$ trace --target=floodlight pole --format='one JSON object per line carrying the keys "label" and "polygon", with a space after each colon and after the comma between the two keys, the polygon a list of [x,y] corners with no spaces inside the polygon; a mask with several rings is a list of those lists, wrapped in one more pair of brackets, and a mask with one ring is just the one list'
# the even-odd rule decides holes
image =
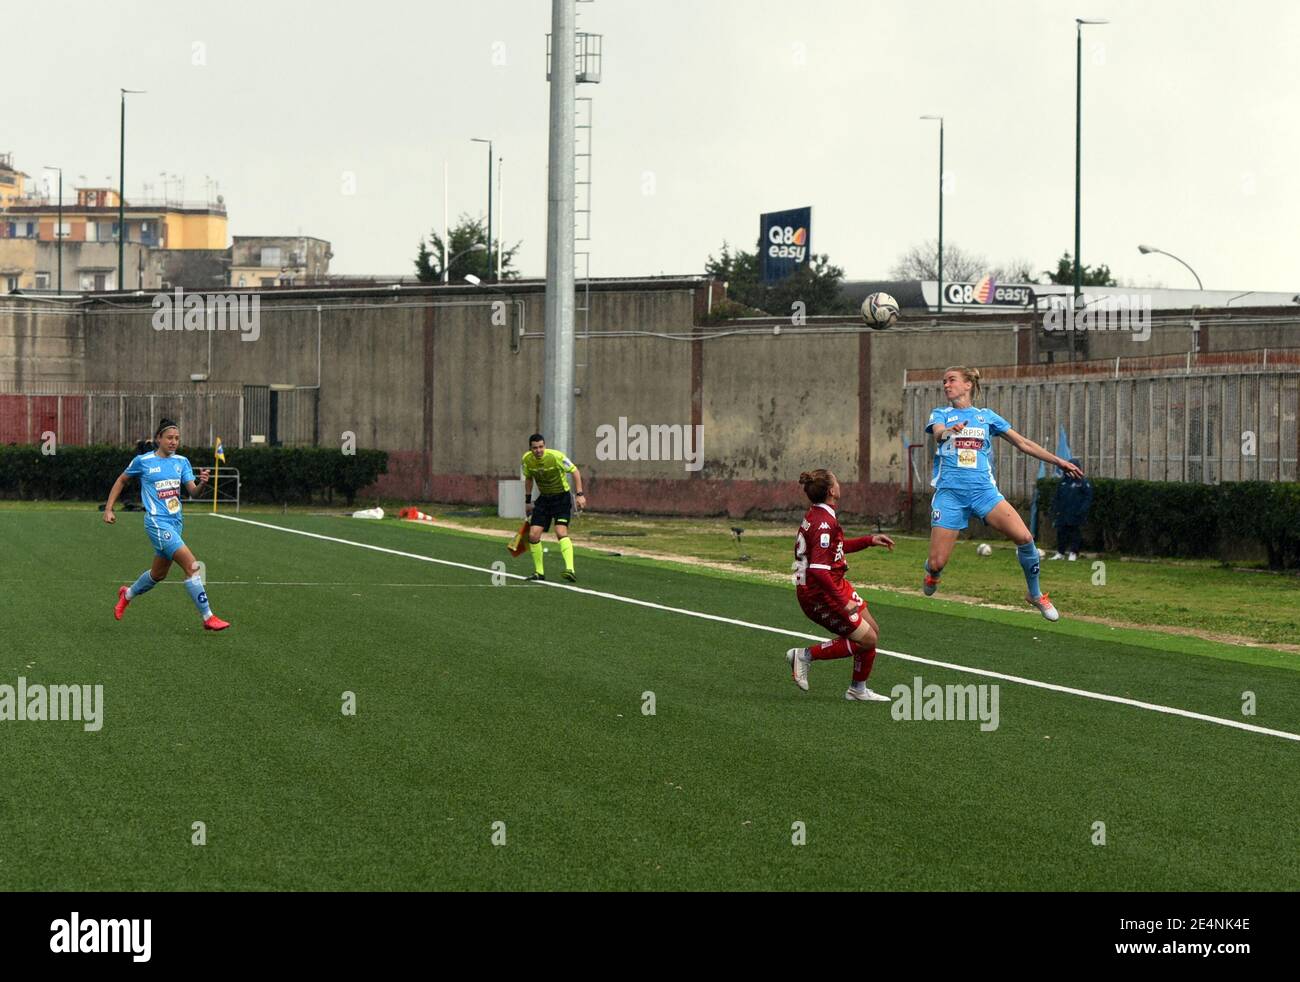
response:
{"label": "floodlight pole", "polygon": [[578,451],[574,443],[574,348],[575,284],[574,268],[575,172],[574,150],[576,97],[574,0],[552,0],[552,54],[550,72],[547,261],[544,307],[544,367],[542,413],[543,432],[549,445],[571,455]]}

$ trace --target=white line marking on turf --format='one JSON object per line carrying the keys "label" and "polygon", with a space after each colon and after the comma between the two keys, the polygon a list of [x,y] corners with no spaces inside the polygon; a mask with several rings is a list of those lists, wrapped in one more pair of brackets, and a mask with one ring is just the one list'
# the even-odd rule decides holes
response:
{"label": "white line marking on turf", "polygon": [[[1264,735],[1300,742],[1300,734],[1268,728],[1182,709],[966,666],[879,648],[877,653],[903,660],[1086,698],[1130,706],[1164,714],[1199,720]],[[541,585],[629,604],[805,640],[824,641],[824,637],[656,603],[635,598],[549,581],[539,581]],[[428,556],[227,515],[218,514],[213,517],[398,556],[481,573],[523,580],[528,578],[520,574],[498,572],[491,569]]]}

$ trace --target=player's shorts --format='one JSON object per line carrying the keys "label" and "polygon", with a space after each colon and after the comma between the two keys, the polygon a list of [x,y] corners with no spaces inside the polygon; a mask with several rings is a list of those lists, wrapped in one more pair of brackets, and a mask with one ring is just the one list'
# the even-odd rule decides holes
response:
{"label": "player's shorts", "polygon": [[[857,630],[862,622],[861,612],[847,614],[844,610],[847,600],[831,596],[816,588],[809,586],[796,588],[797,597],[802,610],[811,621],[841,637],[847,637]],[[847,580],[843,582],[848,595],[857,596],[852,586]],[[859,611],[865,611],[866,607],[865,601]]]}
{"label": "player's shorts", "polygon": [[570,521],[572,505],[572,498],[568,492],[548,495],[541,495],[534,504],[529,521],[530,525],[540,527],[544,533],[548,530],[552,521],[558,526],[563,525],[567,526]]}
{"label": "player's shorts", "polygon": [[168,520],[161,520],[152,516],[146,516],[144,522],[146,531],[152,544],[155,548],[155,554],[170,561],[177,550],[185,546],[181,535],[182,523]]}
{"label": "player's shorts", "polygon": [[972,514],[982,519],[1005,498],[995,487],[977,489],[937,489],[932,497],[931,508],[931,525],[935,527],[961,531],[966,529]]}

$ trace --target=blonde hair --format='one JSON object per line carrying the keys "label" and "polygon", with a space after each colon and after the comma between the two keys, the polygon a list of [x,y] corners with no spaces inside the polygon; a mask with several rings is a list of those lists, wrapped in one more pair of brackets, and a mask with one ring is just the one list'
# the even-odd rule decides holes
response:
{"label": "blonde hair", "polygon": [[955,372],[961,375],[965,381],[972,385],[971,398],[972,406],[976,403],[979,397],[981,386],[980,380],[981,374],[978,369],[965,366],[952,366],[945,369],[943,373],[944,376],[951,372]]}
{"label": "blonde hair", "polygon": [[799,476],[799,482],[809,499],[813,503],[821,503],[825,501],[832,484],[833,476],[830,471],[824,468],[820,468],[809,472],[802,472]]}

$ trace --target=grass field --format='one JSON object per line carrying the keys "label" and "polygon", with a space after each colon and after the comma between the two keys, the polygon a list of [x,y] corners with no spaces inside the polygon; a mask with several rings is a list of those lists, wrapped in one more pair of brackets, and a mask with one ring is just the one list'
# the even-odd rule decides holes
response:
{"label": "grass field", "polygon": [[[1088,696],[1101,694],[1300,735],[1300,656],[1071,620],[1064,590],[1047,581],[1067,617],[1051,626],[1034,613],[947,604],[881,591],[865,593],[881,626],[883,651],[951,664],[950,668],[881,654],[870,684],[879,692],[911,682],[1000,685],[998,728],[984,733],[977,721],[896,721],[887,705],[845,703],[848,663],[815,663],[808,694],[790,684],[783,651],[817,632],[800,614],[788,585],[605,553],[619,546],[580,537],[578,590],[559,583],[556,549],[546,586],[492,575],[492,563],[527,574],[528,559],[510,560],[500,541],[437,528],[299,514],[245,514],[246,522],[190,514],[184,536],[206,567],[213,609],[234,627],[207,635],[176,577],[135,602],[119,624],[110,615],[116,588],[146,568],[150,553],[137,513],[105,527],[94,508],[0,508],[0,684],[103,684],[103,729],[88,733],[77,722],[0,721],[0,765],[9,780],[0,802],[0,889],[832,889],[1297,890],[1300,881],[1300,741]],[[899,558],[874,550],[851,557],[851,578],[866,583]],[[963,667],[1081,691],[1069,692],[963,671]],[[206,823],[206,845],[192,845],[193,822]],[[1258,714],[1243,716],[1243,692],[1254,693]],[[342,714],[343,693],[355,693],[356,715]],[[792,845],[793,823],[802,823],[807,844]],[[495,822],[504,823],[505,845],[492,844]]]}

